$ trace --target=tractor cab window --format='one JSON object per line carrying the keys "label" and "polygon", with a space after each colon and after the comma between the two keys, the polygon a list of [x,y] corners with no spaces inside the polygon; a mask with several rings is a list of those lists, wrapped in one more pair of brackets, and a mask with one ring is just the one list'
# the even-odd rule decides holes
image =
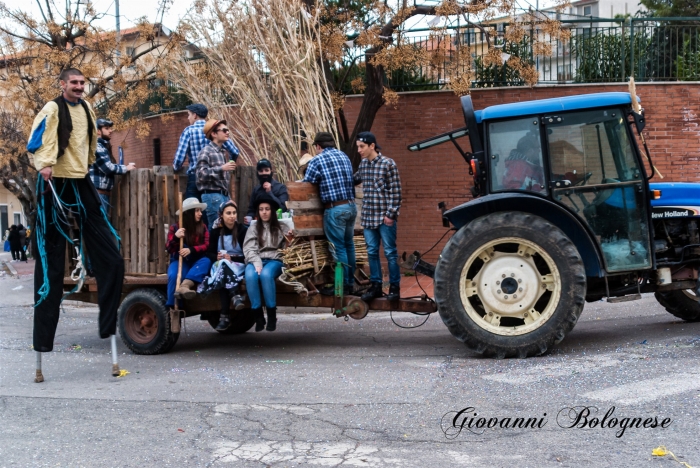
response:
{"label": "tractor cab window", "polygon": [[545,172],[543,163],[539,121],[536,117],[492,123],[488,124],[489,138],[488,148],[492,191],[521,190],[545,194],[547,192],[545,180]]}
{"label": "tractor cab window", "polygon": [[566,206],[588,224],[599,242],[608,271],[621,271],[651,267],[649,232],[647,221],[646,203],[643,192],[642,174],[636,159],[627,133],[625,116],[619,108],[563,114],[556,116],[545,116],[544,120],[548,142],[554,199]]}

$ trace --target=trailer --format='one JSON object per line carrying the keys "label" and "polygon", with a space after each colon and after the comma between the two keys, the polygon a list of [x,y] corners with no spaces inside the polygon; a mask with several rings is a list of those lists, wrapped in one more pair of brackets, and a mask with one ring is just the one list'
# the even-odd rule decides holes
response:
{"label": "trailer", "polygon": [[[191,300],[179,299],[182,306],[171,313],[165,306],[168,278],[166,273],[169,259],[165,251],[165,237],[168,225],[175,221],[177,193],[187,185],[166,168],[136,170],[120,180],[113,196],[113,222],[121,236],[121,246],[125,261],[126,269],[117,325],[122,342],[135,354],[151,355],[169,352],[177,344],[183,318],[198,316],[215,328],[219,322],[220,306],[218,295],[198,296]],[[293,210],[294,242],[310,244],[310,270],[292,277],[287,281],[277,280],[277,304],[282,307],[323,308],[339,318],[360,320],[373,311],[391,311],[421,314],[430,314],[438,311],[435,302],[426,295],[416,298],[404,298],[394,301],[379,297],[366,304],[357,296],[343,296],[341,286],[332,297],[319,293],[323,285],[335,285],[337,278],[333,266],[318,261],[325,241],[322,225],[323,209],[316,185],[295,182],[287,184],[290,197],[288,207]],[[82,279],[66,274],[63,287],[66,292],[73,291],[68,297],[73,300],[97,304],[97,284],[92,276]],[[250,330],[256,323],[247,297],[244,310],[231,310],[231,321],[228,329],[216,331],[223,334],[242,334]],[[245,215],[252,185],[245,180],[251,168],[242,168],[237,173],[231,193],[238,195],[240,218]],[[356,273],[356,283],[362,286],[369,284],[361,264]],[[356,234],[356,246],[361,250],[364,239]],[[355,234],[362,233],[358,217]],[[66,272],[75,266],[75,261],[71,264]],[[241,292],[245,293],[244,281]],[[357,201],[361,206],[361,197]]]}

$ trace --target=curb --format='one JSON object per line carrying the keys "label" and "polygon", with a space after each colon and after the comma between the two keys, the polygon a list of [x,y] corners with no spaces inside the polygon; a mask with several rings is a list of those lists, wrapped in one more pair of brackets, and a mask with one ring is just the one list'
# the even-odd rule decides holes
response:
{"label": "curb", "polygon": [[7,262],[3,262],[4,266],[9,270],[11,275],[14,276],[19,276],[16,269],[13,267],[11,263]]}

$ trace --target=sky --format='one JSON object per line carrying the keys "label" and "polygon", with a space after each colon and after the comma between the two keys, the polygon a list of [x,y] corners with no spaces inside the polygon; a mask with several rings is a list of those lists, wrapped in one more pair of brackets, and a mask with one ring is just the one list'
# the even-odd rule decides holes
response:
{"label": "sky", "polygon": [[[150,22],[160,22],[160,16],[158,15],[160,0],[119,0],[121,28],[124,29],[134,25],[138,18],[145,15]],[[161,22],[167,27],[171,29],[176,27],[180,19],[186,15],[193,2],[192,0],[170,0],[166,11]],[[105,17],[98,22],[99,26],[107,30],[114,30],[116,26],[115,9],[115,0],[92,0],[97,11],[106,13]],[[39,11],[36,0],[24,0],[25,5],[38,17]],[[64,5],[66,1],[70,2],[74,6],[79,0],[48,0],[56,5],[60,5],[60,9],[64,12]],[[518,5],[522,8],[526,8],[530,4],[534,6],[537,0],[517,0]],[[415,27],[425,27],[423,23],[427,19],[417,18],[413,22]],[[553,0],[539,0],[540,8],[546,7],[553,3]],[[426,3],[435,3],[435,0],[426,0]],[[47,0],[39,0],[43,3]],[[15,3],[10,0],[10,4]]]}

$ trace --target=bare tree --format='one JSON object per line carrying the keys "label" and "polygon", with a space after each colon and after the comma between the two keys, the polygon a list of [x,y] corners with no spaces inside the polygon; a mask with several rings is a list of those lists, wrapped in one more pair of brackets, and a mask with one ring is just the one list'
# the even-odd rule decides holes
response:
{"label": "bare tree", "polygon": [[[47,102],[60,94],[58,76],[61,70],[70,67],[80,68],[89,81],[86,98],[92,102],[98,112],[114,121],[118,129],[135,124],[138,119],[138,107],[156,90],[153,84],[158,75],[158,68],[161,61],[171,53],[178,39],[176,34],[166,34],[161,26],[141,21],[132,32],[128,44],[134,52],[127,55],[125,41],[119,42],[116,33],[103,30],[95,24],[106,13],[96,11],[91,3],[67,2],[63,11],[52,1],[35,0],[40,14],[36,17],[23,8],[0,3],[0,94],[3,98],[3,105],[0,111],[0,182],[18,198],[28,219],[28,225],[33,228],[35,223],[35,191],[37,176],[31,156],[25,151],[33,118]],[[149,130],[147,125],[140,125],[137,134],[146,134]]]}

